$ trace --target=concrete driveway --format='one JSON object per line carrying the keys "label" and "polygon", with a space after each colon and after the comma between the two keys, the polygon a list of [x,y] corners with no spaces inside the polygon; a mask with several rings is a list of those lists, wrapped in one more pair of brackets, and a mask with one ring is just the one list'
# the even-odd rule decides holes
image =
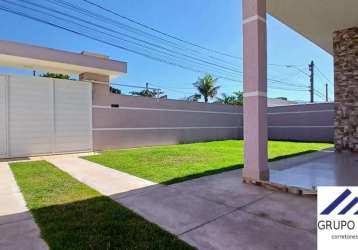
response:
{"label": "concrete driveway", "polygon": [[134,176],[74,157],[46,157],[46,159],[75,178],[141,215],[149,221],[157,224],[164,229],[176,235],[190,244],[200,249],[247,250],[267,250],[276,249],[304,250],[316,249],[316,199],[268,190],[262,187],[242,183],[241,178],[242,170],[236,170],[183,182],[168,186],[152,183]]}
{"label": "concrete driveway", "polygon": [[241,183],[241,170],[237,170],[215,175],[184,182],[168,186],[159,185],[130,192],[112,195],[113,199],[137,212],[148,220],[153,222],[170,232],[177,235],[186,242],[200,249],[220,249],[227,250],[232,249],[255,250],[286,249],[294,250],[299,249],[316,249],[316,198],[303,197],[285,193],[270,191],[264,188]]}

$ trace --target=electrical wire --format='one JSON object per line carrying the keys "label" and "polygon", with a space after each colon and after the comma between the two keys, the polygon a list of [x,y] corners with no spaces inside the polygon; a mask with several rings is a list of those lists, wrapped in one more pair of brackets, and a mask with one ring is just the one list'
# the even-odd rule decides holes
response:
{"label": "electrical wire", "polygon": [[150,26],[137,21],[131,18],[126,17],[118,13],[104,7],[98,4],[88,0],[82,0],[82,1],[92,5],[105,11],[126,20],[136,24],[140,26],[155,32],[173,39],[196,47],[204,50],[218,54],[229,57],[242,60],[242,57],[239,57],[231,55],[227,53],[221,52],[220,51],[208,48],[205,47],[189,41],[187,41],[174,35],[168,34]]}
{"label": "electrical wire", "polygon": [[[188,55],[184,53],[174,51],[167,48],[154,43],[149,42],[145,40],[136,38],[137,37],[130,36],[112,29],[78,17],[60,11],[49,8],[46,8],[46,6],[25,0],[21,0],[21,1],[32,5],[42,9],[46,9],[52,11],[49,13],[45,12],[41,10],[39,10],[9,1],[5,0],[0,0],[7,3],[18,6],[42,13],[42,14],[51,16],[55,18],[59,18],[66,22],[72,22],[74,21],[55,16],[51,12],[62,15],[84,23],[89,24],[98,28],[121,35],[122,36],[135,40],[134,42],[127,39],[110,34],[97,29],[92,29],[97,32],[104,34],[129,43],[131,42],[136,45],[147,49],[151,49],[159,53],[174,57],[178,57],[178,54],[182,58],[188,59],[192,62],[198,63],[205,63],[203,65],[207,64],[229,72],[236,74],[242,74],[242,71],[238,71],[232,68],[224,66],[208,61]],[[92,28],[79,23],[74,22],[75,24],[88,29]],[[143,46],[141,43],[147,44]],[[156,48],[148,47],[152,46]]]}
{"label": "electrical wire", "polygon": [[[117,27],[122,29],[139,35],[143,35],[152,39],[158,40],[164,42],[166,45],[181,51],[189,51],[195,54],[205,55],[202,51],[190,48],[184,47],[177,43],[163,38],[144,31],[133,27],[118,21],[91,11],[81,6],[62,0],[46,0],[56,5],[61,6],[69,10],[77,13],[80,12],[84,15],[92,18],[95,17],[96,19],[111,25],[115,25]],[[239,65],[233,65],[229,62],[220,58],[210,55],[206,56],[208,57],[221,62],[234,68]]]}
{"label": "electrical wire", "polygon": [[[164,63],[170,65],[180,67],[180,68],[195,72],[204,74],[208,74],[209,72],[194,68],[185,65],[185,66],[180,64],[171,62],[164,59],[153,56],[142,52],[127,48],[117,44],[103,40],[98,38],[63,26],[41,19],[37,17],[31,16],[23,12],[14,10],[1,6],[0,9],[6,12],[12,13],[39,22],[49,25],[53,27],[61,29],[78,35],[84,37],[115,47],[126,51],[129,52],[140,55],[144,57]],[[242,82],[241,80],[232,78],[217,74],[212,74],[217,77],[235,82],[243,83]]]}
{"label": "electrical wire", "polygon": [[[200,70],[167,61],[160,58],[154,57],[150,55],[121,46],[93,36],[74,30],[70,28],[59,25],[49,21],[44,20],[40,18],[32,16],[23,12],[17,11],[1,6],[0,9],[4,11],[8,12],[24,17],[52,26],[56,28],[62,29],[67,31],[87,38],[110,45],[129,52],[141,55],[142,56],[168,64],[180,67],[184,69],[189,70],[196,72],[203,73],[207,73]],[[268,79],[270,84],[275,83],[287,83],[291,86],[297,88],[290,88],[286,86],[286,88],[281,86],[269,86],[270,88],[287,90],[294,91],[308,91],[305,89],[300,89],[304,86],[289,83],[274,79]],[[236,82],[241,82],[240,80],[218,75],[215,75],[220,78]],[[9,2],[5,0],[0,0],[8,3]]]}
{"label": "electrical wire", "polygon": [[331,84],[333,84],[331,80],[321,71],[319,67],[318,68],[316,64],[315,67],[320,75]]}

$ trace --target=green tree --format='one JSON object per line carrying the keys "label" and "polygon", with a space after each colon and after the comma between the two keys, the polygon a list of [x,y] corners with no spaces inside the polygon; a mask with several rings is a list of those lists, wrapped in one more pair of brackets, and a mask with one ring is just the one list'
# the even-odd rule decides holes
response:
{"label": "green tree", "polygon": [[110,88],[110,92],[116,94],[121,94],[121,90],[117,88],[115,88],[111,86]]}
{"label": "green tree", "polygon": [[236,91],[238,92],[234,92],[232,95],[228,95],[224,93],[223,92],[222,97],[220,97],[216,98],[215,104],[216,103],[228,104],[233,105],[242,105],[243,103],[243,93],[240,91]]}
{"label": "green tree", "polygon": [[131,91],[130,93],[131,95],[140,96],[155,98],[156,97],[162,98],[162,96],[161,95],[165,93],[159,89],[149,88],[149,84],[147,82],[146,85],[145,89],[144,89],[140,91]]}
{"label": "green tree", "polygon": [[201,95],[199,94],[195,94],[187,97],[184,97],[183,100],[193,102],[198,102],[201,97]]}
{"label": "green tree", "polygon": [[159,90],[143,89],[145,90],[139,91],[131,91],[130,94],[133,95],[138,96],[151,97],[153,98],[158,96],[159,95],[163,94],[165,92],[163,92]]}
{"label": "green tree", "polygon": [[48,72],[39,76],[41,77],[56,78],[61,79],[65,79],[69,80],[71,79],[69,75],[65,74],[55,73]]}
{"label": "green tree", "polygon": [[214,78],[212,75],[208,74],[203,77],[204,78],[199,78],[198,81],[193,84],[197,89],[199,93],[204,99],[205,103],[207,103],[209,98],[213,98],[217,95],[218,89],[221,87],[219,86],[215,86],[218,79]]}

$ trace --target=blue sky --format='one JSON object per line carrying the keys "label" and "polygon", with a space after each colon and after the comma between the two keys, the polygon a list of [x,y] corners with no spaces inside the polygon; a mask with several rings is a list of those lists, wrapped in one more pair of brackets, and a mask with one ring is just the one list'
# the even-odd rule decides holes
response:
{"label": "blue sky", "polygon": [[[150,1],[140,0],[109,0],[105,1],[97,0],[92,0],[112,10],[163,31],[203,46],[231,54],[238,57],[242,57],[242,4],[240,0],[154,0]],[[114,82],[133,85],[143,85],[147,82],[154,86],[160,86],[170,98],[180,98],[191,95],[195,91],[191,85],[202,74],[189,71],[159,62],[125,51],[37,22],[0,11],[2,23],[0,27],[1,35],[0,39],[9,40],[77,52],[84,50],[110,55],[114,59],[128,62],[128,75],[114,80]],[[331,56],[301,36],[273,18],[268,17],[268,64],[281,64],[297,65],[301,71],[307,72],[308,64],[312,59],[323,74],[328,78],[330,99],[333,99],[333,60]],[[309,100],[309,91],[297,91],[296,85],[308,86],[308,77],[295,69],[269,65],[269,78],[282,81],[269,87],[268,95],[272,97],[285,96],[292,100]],[[242,90],[242,83],[219,79],[220,93],[230,93],[237,90]],[[317,72],[315,79],[317,90],[324,94],[324,85],[327,80]],[[227,58],[220,55],[215,55],[229,62],[242,71],[242,60]],[[0,69],[5,73],[24,73],[24,71],[15,71],[7,69]],[[80,0],[75,0],[71,3],[79,4],[93,10],[90,6],[86,5]],[[270,87],[289,88],[294,90],[279,90]],[[37,3],[48,4],[43,0],[38,0]],[[114,16],[110,16],[119,21],[123,21]],[[110,14],[97,11],[97,12],[106,15]],[[322,100],[316,96],[316,100]]]}

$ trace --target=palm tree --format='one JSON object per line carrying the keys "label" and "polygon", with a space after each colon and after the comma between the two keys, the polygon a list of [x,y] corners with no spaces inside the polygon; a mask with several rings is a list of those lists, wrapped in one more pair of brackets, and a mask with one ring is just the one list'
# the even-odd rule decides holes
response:
{"label": "palm tree", "polygon": [[234,92],[233,95],[228,95],[225,93],[222,94],[222,97],[220,97],[216,98],[215,104],[216,103],[228,104],[233,105],[242,105],[243,103],[243,95],[241,91],[236,91],[238,92]]}
{"label": "palm tree", "polygon": [[236,104],[239,105],[243,105],[243,92],[241,91],[235,91],[237,92],[233,92],[233,93],[236,98]]}
{"label": "palm tree", "polygon": [[214,78],[212,75],[208,74],[203,77],[204,78],[199,78],[198,81],[193,84],[197,89],[201,96],[205,97],[204,98],[205,103],[207,103],[209,98],[213,98],[217,95],[218,89],[221,87],[219,86],[215,86],[216,83],[218,79]]}

